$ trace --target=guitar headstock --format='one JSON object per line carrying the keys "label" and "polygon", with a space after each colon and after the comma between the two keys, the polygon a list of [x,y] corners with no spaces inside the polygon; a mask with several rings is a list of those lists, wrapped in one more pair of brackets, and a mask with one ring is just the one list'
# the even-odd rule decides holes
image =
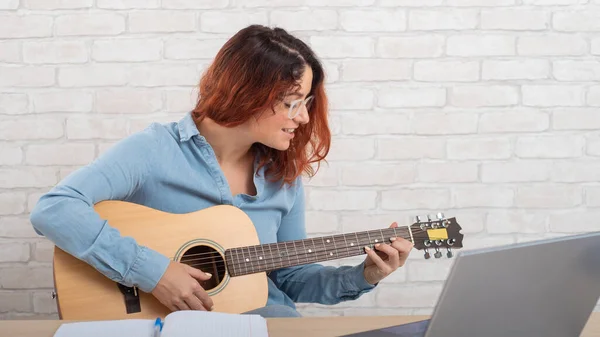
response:
{"label": "guitar headstock", "polygon": [[435,250],[434,257],[439,259],[442,255],[441,249],[447,249],[446,255],[449,259],[453,256],[452,249],[462,248],[463,234],[460,233],[461,228],[455,218],[444,218],[443,213],[438,213],[434,219],[429,214],[425,217],[421,216],[417,216],[414,224],[410,226],[414,241],[414,248],[425,251],[424,259],[429,259],[431,256],[430,250]]}

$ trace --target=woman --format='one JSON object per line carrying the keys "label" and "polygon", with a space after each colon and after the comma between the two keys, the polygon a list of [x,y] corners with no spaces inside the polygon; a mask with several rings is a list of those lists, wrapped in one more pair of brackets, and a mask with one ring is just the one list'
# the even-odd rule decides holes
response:
{"label": "woman", "polygon": [[[315,172],[310,165],[322,161],[328,152],[331,138],[327,120],[327,103],[322,66],[308,46],[282,29],[253,25],[239,31],[222,48],[200,82],[200,95],[195,109],[177,123],[155,124],[120,141],[93,162],[69,175],[48,193],[42,196],[31,214],[31,221],[36,231],[70,254],[88,263],[112,280],[151,293],[171,310],[212,310],[212,300],[197,282],[210,278],[209,274],[172,260],[147,247],[139,245],[131,237],[123,237],[94,211],[94,204],[107,199],[130,201],[170,213],[185,213],[220,204],[234,205],[247,213],[255,225],[261,243],[301,239],[306,238],[304,192],[301,176],[305,173],[312,177]],[[367,252],[367,259],[357,266],[327,267],[317,264],[280,269],[269,274],[269,294],[267,306],[251,312],[266,316],[298,316],[294,302],[332,304],[354,299],[373,289],[379,281],[404,264],[413,244],[399,237],[389,245],[385,244]]]}

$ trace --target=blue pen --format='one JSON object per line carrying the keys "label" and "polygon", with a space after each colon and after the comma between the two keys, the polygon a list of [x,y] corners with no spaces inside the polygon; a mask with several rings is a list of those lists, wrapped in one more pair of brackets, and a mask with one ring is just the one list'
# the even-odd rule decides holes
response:
{"label": "blue pen", "polygon": [[155,320],[154,329],[153,337],[159,337],[162,329],[163,324],[162,326],[161,320],[162,319],[158,318]]}

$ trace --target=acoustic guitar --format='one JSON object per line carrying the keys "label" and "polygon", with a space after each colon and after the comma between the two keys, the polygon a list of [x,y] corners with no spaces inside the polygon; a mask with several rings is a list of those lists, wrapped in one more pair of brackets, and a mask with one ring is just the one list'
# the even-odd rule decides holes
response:
{"label": "acoustic guitar", "polygon": [[[452,257],[452,249],[462,247],[461,228],[454,218],[446,218],[439,212],[435,218],[419,216],[413,224],[409,226],[326,236],[278,243],[260,244],[255,228],[250,218],[241,209],[228,205],[220,205],[185,214],[172,214],[129,202],[111,200],[98,203],[94,207],[97,213],[124,236],[133,237],[137,243],[153,249],[175,261],[184,263],[212,274],[211,278],[201,284],[214,302],[214,312],[241,313],[264,306],[267,302],[268,290],[267,273],[272,270],[365,254],[364,247],[380,243],[389,243],[389,237],[402,237],[414,243],[414,248],[425,251],[425,258],[440,258],[444,249],[448,257]],[[93,320],[143,318],[150,319],[166,316],[171,311],[152,295],[110,280],[90,265],[55,246],[53,260],[54,285],[59,317],[68,320]]]}

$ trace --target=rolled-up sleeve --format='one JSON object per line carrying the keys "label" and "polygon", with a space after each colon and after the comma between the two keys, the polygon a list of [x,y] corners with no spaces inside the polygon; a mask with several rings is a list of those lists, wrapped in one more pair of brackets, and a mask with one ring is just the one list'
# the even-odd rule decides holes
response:
{"label": "rolled-up sleeve", "polygon": [[94,210],[94,204],[104,200],[125,200],[133,194],[143,185],[151,167],[157,143],[157,136],[154,128],[151,126],[124,139],[114,145],[92,163],[77,170],[69,175],[47,193],[42,196],[31,212],[30,221],[37,233],[46,237],[58,247],[77,258],[86,262],[110,279],[128,286],[138,286],[142,291],[150,292],[156,285],[164,273],[170,261],[167,257],[149,248],[137,244],[133,237],[124,237]]}

